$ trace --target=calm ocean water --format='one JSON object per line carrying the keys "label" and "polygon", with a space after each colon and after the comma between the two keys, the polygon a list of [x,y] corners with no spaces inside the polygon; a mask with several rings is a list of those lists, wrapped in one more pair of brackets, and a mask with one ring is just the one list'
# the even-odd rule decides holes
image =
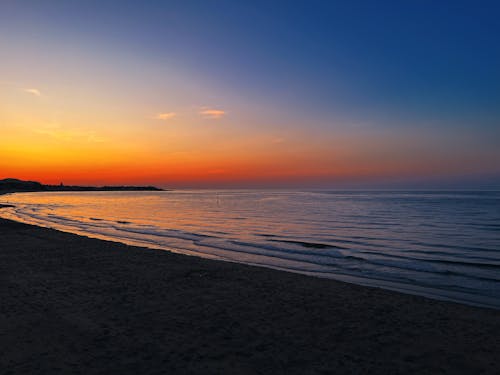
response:
{"label": "calm ocean water", "polygon": [[25,193],[0,196],[0,203],[10,203],[17,207],[0,210],[0,216],[24,222],[126,243],[164,249],[187,254],[264,266],[445,299],[500,308],[500,192],[395,192],[285,191],[232,190],[214,191],[200,190],[161,192],[105,192]]}

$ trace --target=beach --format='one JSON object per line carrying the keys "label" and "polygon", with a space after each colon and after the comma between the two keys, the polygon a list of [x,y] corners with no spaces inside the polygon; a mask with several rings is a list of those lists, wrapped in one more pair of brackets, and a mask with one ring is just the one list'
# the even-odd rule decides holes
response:
{"label": "beach", "polygon": [[500,350],[500,311],[435,300],[331,280],[239,264],[211,260],[95,239],[0,219],[0,367],[3,374],[42,373],[100,374],[105,373],[136,374],[185,373],[214,374],[259,374],[282,373],[292,374],[363,373],[390,374],[407,373],[498,374],[498,354]]}
{"label": "beach", "polygon": [[331,374],[500,375],[500,42],[500,2],[290,1],[0,1],[1,74],[0,79],[0,375],[148,375],[207,374],[322,375]]}

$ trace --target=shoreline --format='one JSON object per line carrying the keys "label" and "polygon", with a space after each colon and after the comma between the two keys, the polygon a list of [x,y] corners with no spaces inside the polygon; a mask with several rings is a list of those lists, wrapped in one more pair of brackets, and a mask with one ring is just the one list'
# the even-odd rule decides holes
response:
{"label": "shoreline", "polygon": [[[441,301],[457,303],[475,307],[492,309],[500,311],[500,305],[498,305],[498,300],[493,297],[482,296],[478,298],[473,294],[469,294],[466,298],[458,292],[451,290],[442,289],[438,292],[433,287],[422,285],[398,283],[394,281],[378,278],[369,278],[358,275],[339,273],[325,276],[320,273],[317,273],[284,268],[260,263],[253,263],[227,259],[217,259],[217,257],[205,256],[193,253],[178,251],[173,247],[155,247],[154,245],[139,241],[132,240],[128,241],[103,235],[96,233],[81,231],[72,231],[61,228],[43,225],[42,223],[32,223],[14,218],[8,216],[8,220],[17,221],[24,224],[32,225],[44,228],[54,229],[65,233],[69,233],[89,238],[120,243],[128,246],[132,246],[170,252],[209,259],[214,259],[220,261],[266,268],[268,269],[304,275],[310,277],[325,278],[331,280],[336,280],[341,282],[374,288],[379,288],[400,293],[414,295]],[[24,191],[16,192],[10,192],[0,191],[0,196],[3,194],[26,193]],[[0,204],[0,209],[16,206],[12,204]],[[53,191],[47,191],[49,194]]]}
{"label": "shoreline", "polygon": [[13,372],[132,373],[154,373],[165,371],[180,373],[318,373],[325,372],[416,373],[429,372],[452,373],[494,373],[500,345],[500,311],[443,301],[376,288],[236,263],[212,260],[85,237],[0,218],[0,301],[0,315],[4,323],[0,330],[0,368]]}
{"label": "shoreline", "polygon": [[[363,276],[362,274],[334,273],[324,275],[319,272],[310,272],[293,268],[289,269],[285,267],[274,266],[264,263],[259,263],[243,262],[232,259],[218,259],[220,261],[230,262],[240,264],[244,264],[287,272],[305,275],[312,277],[324,278],[369,287],[380,288],[405,294],[415,295],[437,300],[453,302],[476,307],[480,307],[500,310],[499,300],[491,295],[487,295],[470,293],[462,293],[453,289],[437,288],[425,284],[399,283],[393,280],[381,278]],[[86,237],[100,239],[106,241],[114,241],[128,245],[160,250],[200,257],[207,259],[217,259],[217,257],[207,256],[202,253],[178,250],[174,247],[163,244],[158,246],[153,243],[147,243],[147,241],[133,240],[125,240],[121,238],[116,238],[95,232],[94,233],[83,230],[73,230],[67,228],[55,226],[45,225],[39,222],[32,222],[7,215],[8,219],[45,228],[53,228],[67,233],[71,233]],[[0,204],[0,209],[3,207],[16,207],[11,204]],[[9,193],[0,191],[0,195]]]}

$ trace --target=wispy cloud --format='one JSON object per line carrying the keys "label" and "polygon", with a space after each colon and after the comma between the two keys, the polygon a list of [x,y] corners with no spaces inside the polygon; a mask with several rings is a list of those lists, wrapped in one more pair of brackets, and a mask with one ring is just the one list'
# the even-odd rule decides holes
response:
{"label": "wispy cloud", "polygon": [[173,118],[177,115],[176,114],[175,112],[166,112],[164,113],[160,113],[155,116],[155,119],[162,120],[168,120]]}
{"label": "wispy cloud", "polygon": [[274,144],[281,144],[285,142],[285,139],[283,138],[275,138],[270,141]]}
{"label": "wispy cloud", "polygon": [[41,96],[41,92],[38,89],[34,88],[26,88],[24,89],[23,90],[23,91],[32,95],[40,97]]}
{"label": "wispy cloud", "polygon": [[208,107],[202,107],[200,111],[200,113],[203,117],[213,119],[218,119],[224,116],[225,114],[225,110],[206,108]]}
{"label": "wispy cloud", "polygon": [[98,135],[95,131],[82,128],[74,128],[66,129],[55,123],[49,123],[33,130],[35,133],[51,137],[60,141],[76,141],[94,143],[102,143],[106,141]]}

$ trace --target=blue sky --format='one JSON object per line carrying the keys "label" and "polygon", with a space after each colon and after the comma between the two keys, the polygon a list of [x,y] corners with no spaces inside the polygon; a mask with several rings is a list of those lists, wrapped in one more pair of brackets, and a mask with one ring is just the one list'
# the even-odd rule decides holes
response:
{"label": "blue sky", "polygon": [[[415,132],[430,138],[470,138],[472,142],[444,142],[443,147],[452,155],[456,144],[464,149],[465,158],[474,158],[473,151],[488,149],[492,166],[485,168],[481,157],[477,162],[479,172],[496,175],[500,169],[493,166],[500,158],[496,146],[500,133],[500,42],[499,2],[481,1],[426,1],[412,2],[390,1],[152,1],[145,2],[128,1],[5,1],[0,6],[0,42],[5,44],[4,53],[19,54],[12,62],[22,58],[21,52],[11,52],[14,44],[27,45],[41,55],[46,45],[48,54],[58,50],[59,58],[65,59],[65,51],[81,49],[83,55],[110,62],[124,76],[148,75],[159,66],[168,67],[170,81],[157,80],[156,93],[179,77],[179,82],[174,84],[179,94],[186,86],[186,96],[193,92],[205,92],[193,105],[200,105],[204,101],[231,108],[260,124],[273,123],[276,129],[309,129],[314,133],[358,132],[360,128],[368,128],[370,132]],[[143,101],[153,103],[157,96],[144,94]],[[127,68],[118,65],[114,59],[129,60]],[[1,77],[2,81],[19,81],[22,77]],[[138,90],[146,90],[138,83]],[[155,86],[152,78],[147,83]]]}

